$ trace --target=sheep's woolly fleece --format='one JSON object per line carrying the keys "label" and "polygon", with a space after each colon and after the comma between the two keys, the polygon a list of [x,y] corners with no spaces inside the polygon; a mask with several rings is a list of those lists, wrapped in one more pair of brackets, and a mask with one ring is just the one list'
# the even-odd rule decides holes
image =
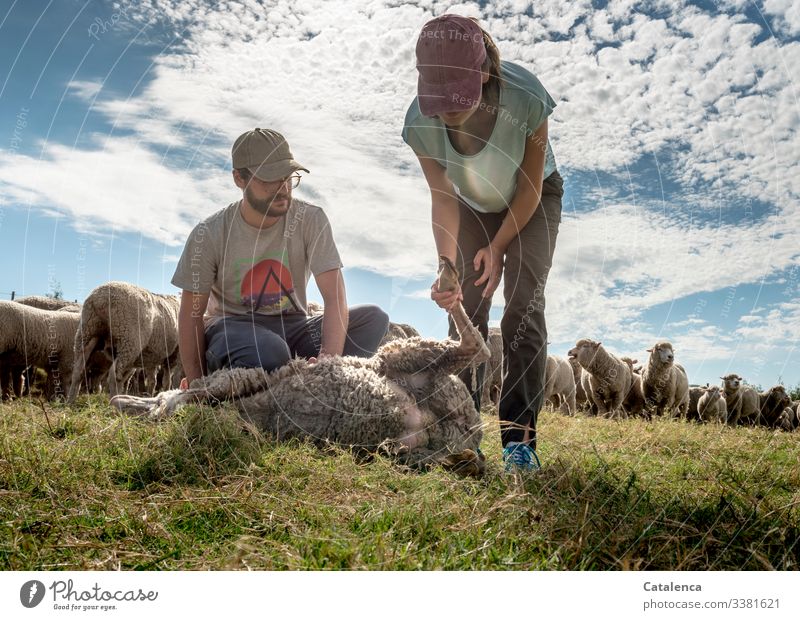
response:
{"label": "sheep's woolly fleece", "polygon": [[[112,405],[125,412],[158,418],[169,415],[179,406],[192,402],[233,402],[243,418],[279,440],[300,437],[321,444],[330,443],[375,452],[384,452],[402,464],[417,467],[440,464],[461,474],[479,476],[484,472],[484,458],[478,452],[482,434],[480,417],[464,384],[452,374],[472,364],[487,360],[490,354],[482,338],[459,304],[452,312],[461,342],[426,340],[416,337],[384,344],[372,358],[324,357],[312,365],[305,360],[296,360],[270,374],[261,369],[227,369],[193,381],[189,389],[164,392],[153,398],[140,398],[120,395],[112,399]],[[440,290],[446,290],[458,278],[451,263],[443,258],[440,270]]]}

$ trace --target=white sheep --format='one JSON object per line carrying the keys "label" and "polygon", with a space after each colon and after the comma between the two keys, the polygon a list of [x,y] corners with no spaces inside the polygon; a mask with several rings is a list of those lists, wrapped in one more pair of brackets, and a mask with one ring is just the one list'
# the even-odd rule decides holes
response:
{"label": "white sheep", "polygon": [[18,297],[14,301],[21,304],[40,309],[54,311],[60,310],[72,312],[80,312],[80,304],[68,300],[36,295]]}
{"label": "white sheep", "polygon": [[699,419],[704,422],[712,422],[725,423],[727,416],[727,406],[721,390],[719,386],[714,385],[703,389],[703,394],[699,397],[696,408],[696,413]]}
{"label": "white sheep", "polygon": [[689,401],[688,377],[683,367],[674,362],[674,351],[671,343],[663,341],[655,344],[652,348],[647,350],[650,355],[642,374],[643,392],[647,408],[652,410],[658,415],[663,415],[667,409],[682,417],[686,417]]}
{"label": "white sheep", "polygon": [[567,358],[573,372],[573,376],[576,386],[576,407],[580,408],[585,406],[589,406],[588,399],[581,380],[583,370],[575,358]]}
{"label": "white sheep", "polygon": [[568,361],[553,355],[548,355],[546,364],[545,379],[545,400],[549,400],[563,412],[569,415],[574,415],[577,409],[576,404],[576,386],[572,367]]}
{"label": "white sheep", "polygon": [[[269,374],[261,368],[222,370],[194,381],[188,390],[172,390],[151,398],[118,395],[112,399],[112,405],[123,411],[158,418],[171,414],[177,407],[187,403],[233,401],[242,417],[277,439],[306,438],[323,445],[329,443],[375,452],[382,451],[404,464],[420,467],[437,463],[463,474],[479,476],[484,472],[484,460],[478,449],[482,434],[480,416],[466,387],[454,374],[472,364],[486,361],[490,355],[483,338],[470,321],[462,306],[458,305],[451,311],[461,342],[425,340],[418,337],[394,341],[380,348],[372,358],[330,356],[319,359],[315,364],[299,358]],[[451,290],[457,285],[458,277],[453,264],[443,256],[438,290]]]}
{"label": "white sheep", "polygon": [[727,423],[732,426],[743,423],[755,424],[758,420],[760,408],[759,395],[755,389],[744,384],[742,377],[735,373],[731,373],[722,377],[723,382],[722,386],[728,413]]}
{"label": "white sheep", "polygon": [[584,384],[584,388],[590,401],[596,406],[598,414],[625,417],[627,415],[622,405],[631,388],[632,379],[629,365],[605,350],[601,343],[588,339],[582,339],[577,342],[575,347],[568,352],[569,357],[576,359],[581,366],[589,375]]}
{"label": "white sheep", "polygon": [[44,391],[46,398],[63,396],[67,387],[73,360],[73,344],[80,317],[76,313],[44,310],[31,306],[9,301],[0,301],[0,379],[3,383],[3,395],[7,398],[21,395],[21,377],[24,369],[35,366],[48,373]]}
{"label": "white sheep", "polygon": [[104,351],[107,359],[113,361],[108,369],[108,391],[112,397],[124,389],[138,366],[154,376],[157,368],[163,364],[172,370],[178,362],[178,314],[180,301],[177,296],[155,294],[132,284],[121,282],[109,282],[94,289],[84,302],[80,316],[80,327],[75,338],[74,347],[75,364],[73,369],[68,399],[71,403],[75,399],[87,368],[91,366],[93,353]]}

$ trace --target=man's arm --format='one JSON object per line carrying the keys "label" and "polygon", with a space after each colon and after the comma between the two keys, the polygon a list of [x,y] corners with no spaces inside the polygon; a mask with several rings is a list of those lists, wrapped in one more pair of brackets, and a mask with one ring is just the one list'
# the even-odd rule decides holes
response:
{"label": "man's arm", "polygon": [[179,351],[185,379],[189,383],[205,374],[205,359],[206,345],[203,318],[209,299],[209,294],[201,294],[185,290],[182,293],[178,321]]}
{"label": "man's arm", "polygon": [[319,274],[315,276],[315,281],[323,299],[324,309],[322,328],[322,340],[320,352],[320,356],[329,355],[342,355],[348,326],[349,316],[343,277],[340,269],[333,269]]}

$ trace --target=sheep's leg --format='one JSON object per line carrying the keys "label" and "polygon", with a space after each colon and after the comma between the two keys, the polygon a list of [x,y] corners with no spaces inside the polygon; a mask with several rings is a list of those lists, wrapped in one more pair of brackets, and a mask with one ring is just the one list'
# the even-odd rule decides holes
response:
{"label": "sheep's leg", "polygon": [[[457,303],[450,312],[460,337],[457,353],[471,360],[475,365],[490,360],[491,354],[483,338],[478,330],[469,319],[461,303]],[[454,264],[446,256],[440,256],[439,264],[438,285],[438,291],[452,291],[457,289],[459,285],[459,274]]]}
{"label": "sheep's leg", "polygon": [[[67,397],[67,403],[73,403],[78,393],[81,383],[85,378],[87,361],[94,350],[98,342],[98,337],[94,336],[83,342],[82,332],[79,327],[75,340],[73,369]],[[88,392],[88,379],[86,379],[87,387]]]}
{"label": "sheep's leg", "polygon": [[[156,418],[168,416],[182,405],[189,403],[216,403],[243,398],[267,389],[270,384],[270,375],[261,368],[238,368],[220,370],[214,374],[194,380],[188,390],[177,389],[164,392],[153,397],[140,397],[124,395],[113,396],[110,403],[119,410],[136,415],[146,415]],[[287,368],[292,371],[291,364]]]}

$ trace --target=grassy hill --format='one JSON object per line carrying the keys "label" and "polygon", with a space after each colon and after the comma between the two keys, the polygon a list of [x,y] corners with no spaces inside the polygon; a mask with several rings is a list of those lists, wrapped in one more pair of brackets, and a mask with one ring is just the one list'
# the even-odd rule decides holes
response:
{"label": "grassy hill", "polygon": [[521,480],[501,474],[498,425],[492,412],[484,412],[487,425],[483,448],[490,464],[484,480],[464,480],[440,470],[422,473],[404,471],[381,457],[366,461],[336,448],[322,450],[306,444],[278,444],[243,430],[232,410],[191,408],[168,422],[154,424],[114,415],[102,396],[93,396],[74,409],[24,400],[0,407],[0,568],[7,570],[77,569],[483,569],[798,569],[800,554],[800,435],[745,428],[732,429],[667,420],[608,420],[543,412],[540,422],[540,453],[545,468],[537,475]]}

